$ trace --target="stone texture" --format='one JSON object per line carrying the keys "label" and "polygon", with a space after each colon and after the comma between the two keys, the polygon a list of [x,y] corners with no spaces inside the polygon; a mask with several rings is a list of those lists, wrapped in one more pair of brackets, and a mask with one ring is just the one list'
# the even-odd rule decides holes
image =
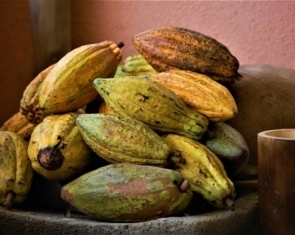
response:
{"label": "stone texture", "polygon": [[235,211],[223,210],[217,210],[192,216],[176,216],[158,219],[150,221],[137,223],[109,223],[92,220],[79,213],[73,211],[69,217],[66,216],[66,210],[62,209],[57,210],[49,209],[42,211],[35,209],[14,209],[8,210],[0,206],[0,234],[11,235],[42,235],[69,234],[73,235],[78,234],[88,235],[93,234],[114,235],[112,234],[129,235],[153,235],[157,234],[166,235],[180,234],[191,235],[241,235],[256,234],[257,227],[258,196],[256,192],[250,192],[239,198],[235,202],[236,207]]}
{"label": "stone texture", "polygon": [[251,64],[247,65],[243,65],[239,68],[239,72],[242,76],[242,78],[232,86],[229,88],[232,93],[238,107],[238,114],[233,118],[225,122],[240,132],[249,147],[250,153],[250,158],[249,160],[251,164],[257,165],[257,134],[265,130],[291,128],[295,126],[294,112],[295,86],[295,69],[275,65],[265,64]]}

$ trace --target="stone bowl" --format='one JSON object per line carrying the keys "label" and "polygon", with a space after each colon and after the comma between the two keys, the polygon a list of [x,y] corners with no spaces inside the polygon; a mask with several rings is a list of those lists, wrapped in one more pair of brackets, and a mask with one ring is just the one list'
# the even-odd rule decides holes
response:
{"label": "stone bowl", "polygon": [[[250,190],[241,194],[235,201],[235,211],[223,209],[209,209],[202,205],[199,206],[201,208],[196,214],[190,215],[191,210],[179,215],[162,218],[144,222],[128,223],[111,223],[98,221],[90,219],[62,200],[60,196],[60,190],[62,186],[60,183],[49,181],[40,176],[36,176],[34,181],[28,198],[22,206],[17,208],[7,209],[0,206],[0,234],[7,235],[33,235],[66,234],[74,235],[79,234],[88,235],[92,234],[115,235],[153,235],[157,234],[166,235],[196,235],[237,235],[256,235],[258,212],[258,197],[257,190]],[[199,205],[191,205],[196,207]]]}

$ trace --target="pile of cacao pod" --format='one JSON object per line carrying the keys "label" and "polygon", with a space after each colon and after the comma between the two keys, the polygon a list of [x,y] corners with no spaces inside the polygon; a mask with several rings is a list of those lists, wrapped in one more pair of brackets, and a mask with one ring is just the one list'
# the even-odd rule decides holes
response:
{"label": "pile of cacao pod", "polygon": [[[224,45],[212,38],[201,33],[180,27],[168,26],[152,29],[135,35],[132,41],[139,54],[129,56],[122,62],[122,43],[117,44],[112,41],[106,41],[82,46],[71,51],[54,64],[48,67],[34,78],[24,91],[20,104],[20,110],[2,125],[0,133],[0,203],[9,208],[24,202],[29,194],[34,172],[50,180],[67,182],[62,188],[60,194],[61,198],[89,217],[100,221],[121,222],[145,221],[176,214],[186,209],[194,199],[193,194],[199,195],[216,209],[234,209],[236,189],[233,179],[248,166],[249,149],[240,133],[224,122],[237,114],[238,108],[226,85],[236,82],[240,76],[238,72],[239,62]],[[107,163],[80,175],[92,162],[93,153],[98,158],[104,159]]]}

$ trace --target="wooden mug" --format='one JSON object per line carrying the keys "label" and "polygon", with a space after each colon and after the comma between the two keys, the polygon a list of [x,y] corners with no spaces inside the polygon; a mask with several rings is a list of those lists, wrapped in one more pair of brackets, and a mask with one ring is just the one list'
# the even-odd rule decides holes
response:
{"label": "wooden mug", "polygon": [[258,184],[259,211],[260,221],[260,227],[262,234],[273,235],[295,235],[295,129],[277,129],[275,130],[269,130],[258,133]]}

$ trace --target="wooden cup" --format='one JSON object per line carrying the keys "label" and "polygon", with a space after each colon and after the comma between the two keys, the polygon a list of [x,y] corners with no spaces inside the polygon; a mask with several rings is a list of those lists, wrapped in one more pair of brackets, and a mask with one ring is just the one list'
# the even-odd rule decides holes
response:
{"label": "wooden cup", "polygon": [[260,221],[260,226],[262,234],[271,235],[295,235],[295,129],[278,129],[276,130],[270,130],[258,133],[258,184],[259,211]]}

